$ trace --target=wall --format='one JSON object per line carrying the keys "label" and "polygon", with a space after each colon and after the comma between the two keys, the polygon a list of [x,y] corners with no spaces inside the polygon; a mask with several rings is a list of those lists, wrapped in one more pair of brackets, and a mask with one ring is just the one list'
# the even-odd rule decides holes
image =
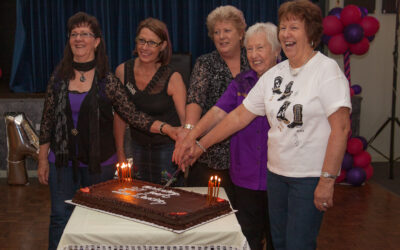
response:
{"label": "wall", "polygon": [[[365,137],[368,140],[373,137],[381,126],[391,115],[393,72],[393,57],[395,34],[395,14],[382,14],[381,10],[382,0],[376,0],[376,4],[375,13],[368,14],[375,17],[380,21],[380,29],[371,43],[368,53],[361,56],[351,55],[351,76],[352,84],[359,84],[362,88],[362,101],[360,123],[360,135]],[[376,148],[387,156],[389,156],[390,144],[390,124],[388,124],[371,145]],[[395,125],[395,158],[400,157],[400,126]],[[396,117],[400,118],[400,98],[399,94],[400,84],[400,71],[398,67],[398,78],[396,114]],[[380,154],[368,147],[368,152],[370,152],[373,161],[387,161]],[[344,0],[329,0],[328,10],[337,7],[337,2],[339,3],[339,7],[343,7]],[[343,70],[343,56],[334,55],[329,52],[329,56],[337,60]]]}

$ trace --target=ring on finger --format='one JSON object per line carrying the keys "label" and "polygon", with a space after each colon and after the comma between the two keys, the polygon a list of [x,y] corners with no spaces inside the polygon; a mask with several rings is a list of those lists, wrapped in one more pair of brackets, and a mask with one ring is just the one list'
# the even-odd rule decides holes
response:
{"label": "ring on finger", "polygon": [[327,207],[329,205],[325,202],[323,202],[322,205],[323,207]]}

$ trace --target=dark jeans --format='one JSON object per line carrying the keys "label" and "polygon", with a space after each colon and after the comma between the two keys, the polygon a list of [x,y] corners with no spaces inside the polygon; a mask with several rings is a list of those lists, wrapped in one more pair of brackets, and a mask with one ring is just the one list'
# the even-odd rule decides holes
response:
{"label": "dark jeans", "polygon": [[198,187],[208,187],[208,182],[211,176],[218,175],[221,179],[221,187],[224,187],[226,193],[233,208],[237,209],[235,205],[234,186],[229,175],[229,169],[223,170],[217,170],[209,168],[207,165],[199,162],[194,163],[189,169],[189,172],[187,180],[187,186]]}
{"label": "dark jeans", "polygon": [[267,187],[269,206],[269,211],[271,230],[274,246],[276,250],[307,250],[316,249],[316,242],[323,216],[323,213],[317,210],[313,202],[314,198],[314,191],[319,180],[317,177],[297,178],[287,177],[275,174],[268,171],[267,176]]}
{"label": "dark jeans", "polygon": [[236,208],[238,211],[236,215],[242,230],[243,234],[245,235],[248,242],[251,250],[263,250],[263,239],[266,238],[267,244],[267,250],[273,250],[272,239],[270,229],[268,210],[268,198],[267,191],[253,190],[244,188],[234,185],[234,189]]}
{"label": "dark jeans", "polygon": [[[132,142],[133,158],[133,163],[138,171],[136,177],[142,180],[158,184],[165,184],[169,180],[171,176],[177,169],[177,165],[172,162],[172,156],[174,148],[174,144],[152,145],[140,145]],[[183,186],[183,175],[181,172],[177,177],[177,179],[172,186]]]}
{"label": "dark jeans", "polygon": [[[88,167],[80,167],[78,170],[78,178],[77,182],[74,182],[73,177],[73,167],[64,167],[57,170],[54,164],[50,163],[49,176],[49,183],[51,202],[51,210],[49,232],[49,249],[56,249],[65,227],[75,206],[65,203],[65,200],[71,200],[74,195],[79,188],[89,186],[101,182],[112,179],[114,175],[115,171],[114,165],[110,165],[101,167],[101,174],[89,174]],[[60,178],[58,178],[58,173],[60,170]]]}

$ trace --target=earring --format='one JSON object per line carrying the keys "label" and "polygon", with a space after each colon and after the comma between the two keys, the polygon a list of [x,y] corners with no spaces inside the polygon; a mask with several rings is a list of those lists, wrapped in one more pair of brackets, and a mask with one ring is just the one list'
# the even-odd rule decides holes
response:
{"label": "earring", "polygon": [[314,47],[314,41],[311,42],[311,47]]}

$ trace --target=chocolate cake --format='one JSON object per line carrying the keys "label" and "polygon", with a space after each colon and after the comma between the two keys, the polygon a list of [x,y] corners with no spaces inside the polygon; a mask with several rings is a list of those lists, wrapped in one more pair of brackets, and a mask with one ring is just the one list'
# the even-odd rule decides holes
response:
{"label": "chocolate cake", "polygon": [[227,213],[232,211],[228,201],[218,198],[212,202],[207,201],[207,195],[200,194],[175,188],[164,188],[160,185],[150,183],[137,180],[129,181],[110,180],[106,182],[101,183],[85,188],[79,190],[72,200],[74,203],[141,220],[149,222],[176,230],[183,230],[203,222]]}

